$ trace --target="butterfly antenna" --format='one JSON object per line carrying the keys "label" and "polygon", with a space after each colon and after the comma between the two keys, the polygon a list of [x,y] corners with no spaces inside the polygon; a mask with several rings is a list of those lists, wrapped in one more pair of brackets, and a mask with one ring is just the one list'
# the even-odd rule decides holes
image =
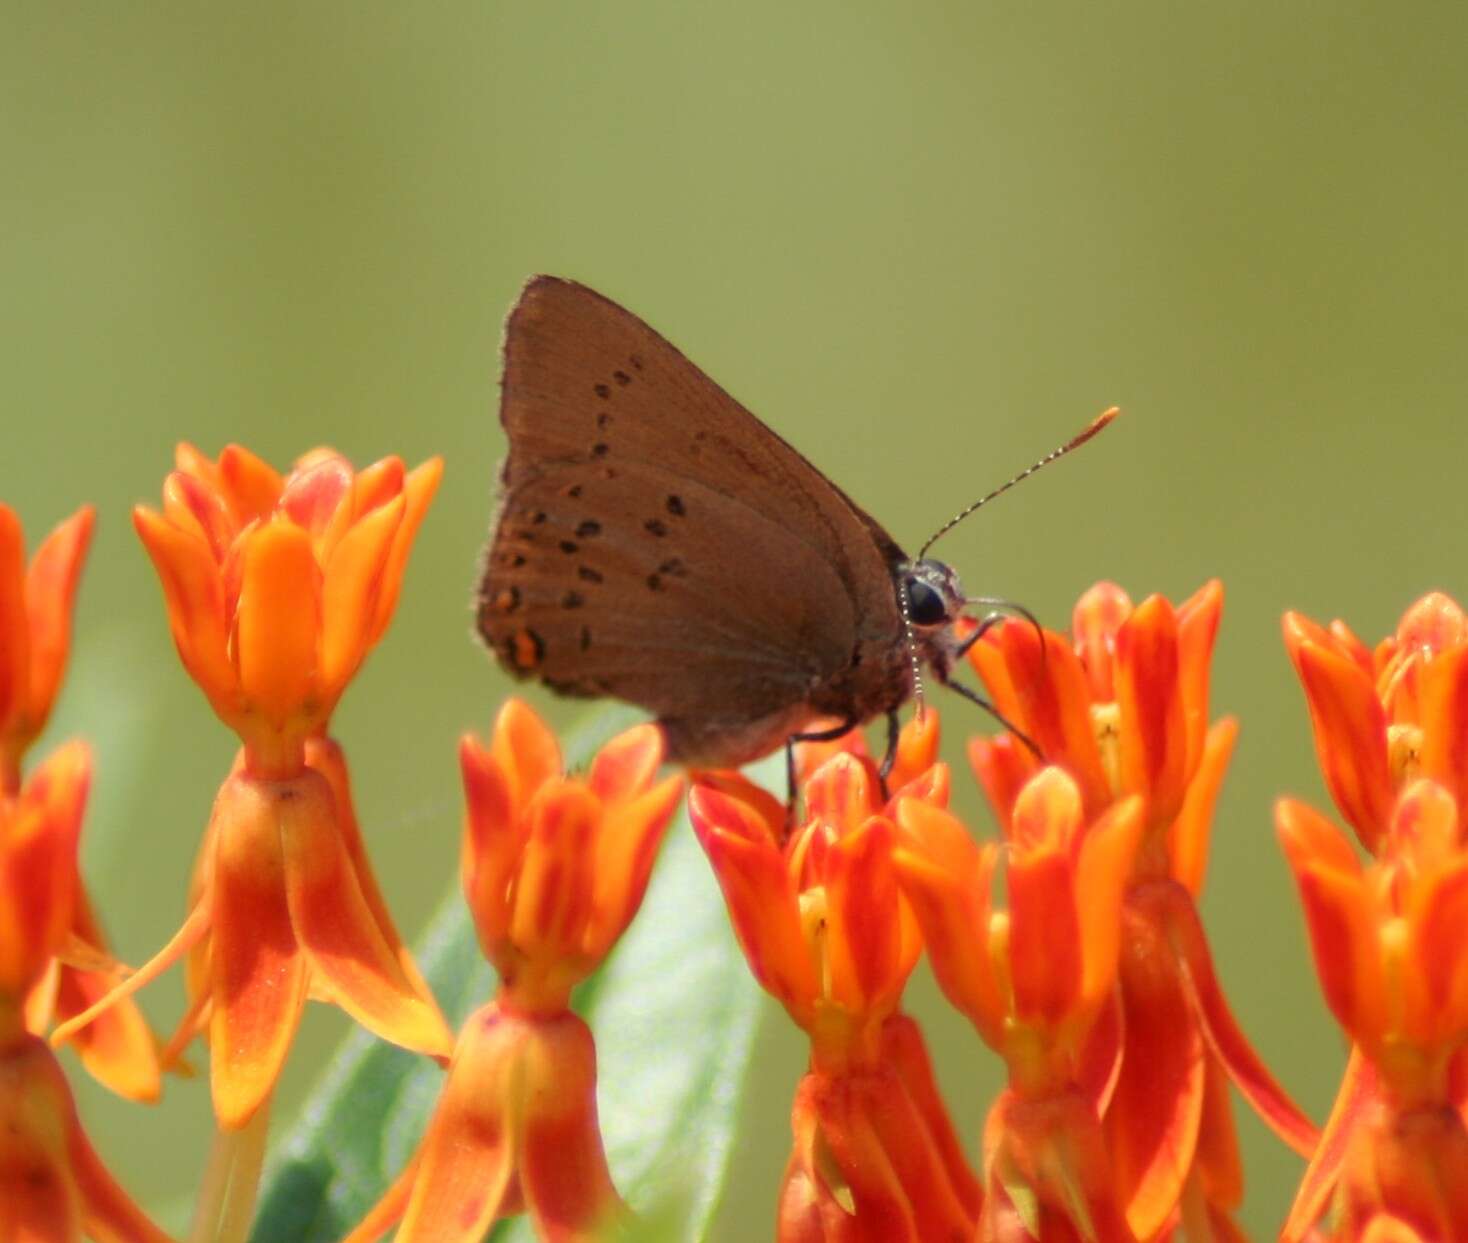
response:
{"label": "butterfly antenna", "polygon": [[913,687],[917,721],[923,721],[925,704],[920,658],[910,614],[910,602],[907,582],[903,580],[898,594],[904,634],[913,675]]}
{"label": "butterfly antenna", "polygon": [[[998,488],[969,505],[943,525],[922,547],[918,554],[918,559],[923,558],[937,540],[974,512],[1038,471],[1082,445],[1096,435],[1120,413],[1118,408],[1112,407],[1093,419],[1089,425],[1073,438],[1045,456]],[[909,640],[911,643],[911,632],[909,628]]]}

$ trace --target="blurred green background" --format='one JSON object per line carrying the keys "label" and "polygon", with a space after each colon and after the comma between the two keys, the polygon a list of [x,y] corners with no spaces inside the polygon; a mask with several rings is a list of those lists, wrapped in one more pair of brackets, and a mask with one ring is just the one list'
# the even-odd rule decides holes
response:
{"label": "blurred green background", "polygon": [[[369,844],[400,924],[413,930],[449,882],[459,829],[455,737],[486,725],[508,684],[471,640],[469,598],[503,444],[495,414],[499,325],[526,274],[547,270],[586,281],[648,318],[912,546],[955,510],[1116,402],[1128,413],[1105,437],[957,531],[940,547],[973,589],[1019,598],[1054,626],[1098,577],[1179,598],[1214,574],[1228,587],[1214,682],[1215,711],[1240,715],[1243,735],[1219,813],[1205,915],[1227,990],[1256,1045],[1306,1107],[1322,1118],[1344,1059],[1319,997],[1269,807],[1286,790],[1323,800],[1302,700],[1278,637],[1283,608],[1342,618],[1373,640],[1425,589],[1465,593],[1466,153],[1468,10],[1459,5],[838,3],[388,4],[6,4],[0,59],[0,375],[4,430],[0,496],[18,508],[33,540],[84,500],[101,509],[67,686],[47,742],[84,731],[100,757],[83,863],[121,955],[141,960],[177,925],[192,852],[233,747],[172,653],[155,578],[128,524],[129,505],[156,499],[175,441],[243,442],[280,464],[322,441],[359,461],[444,454],[448,474],[413,557],[398,618],[335,719],[352,760]],[[175,1223],[203,1163],[209,1124],[204,1083],[172,1085],[160,1110],[128,1108],[77,1079],[83,1117],[115,1171]],[[766,1236],[804,1045],[772,1005],[718,1239]],[[997,1080],[994,1062],[920,971],[909,996],[932,1036],[952,1109],[972,1141]],[[1268,1237],[1279,1224],[1301,1164],[1245,1115],[1249,1229]],[[345,1027],[340,1016],[313,1006],[286,1076],[279,1126]],[[165,1027],[182,1009],[178,975],[146,991],[145,1007]],[[978,714],[955,700],[944,705],[953,760]],[[534,695],[561,722],[577,709]]]}

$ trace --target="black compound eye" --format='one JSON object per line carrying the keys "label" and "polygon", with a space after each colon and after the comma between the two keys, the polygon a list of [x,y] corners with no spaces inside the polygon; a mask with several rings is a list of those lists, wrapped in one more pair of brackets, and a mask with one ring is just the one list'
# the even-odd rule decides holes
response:
{"label": "black compound eye", "polygon": [[908,597],[910,619],[915,625],[924,626],[938,625],[948,620],[946,605],[943,596],[931,586],[919,579],[909,578],[905,584]]}

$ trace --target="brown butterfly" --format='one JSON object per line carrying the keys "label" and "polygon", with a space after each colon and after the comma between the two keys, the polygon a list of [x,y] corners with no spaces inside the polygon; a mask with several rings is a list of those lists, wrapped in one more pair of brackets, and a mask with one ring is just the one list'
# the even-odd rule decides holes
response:
{"label": "brown butterfly", "polygon": [[[921,667],[992,712],[991,705],[949,676],[978,631],[961,636],[956,623],[970,600],[947,564],[906,555],[884,529],[797,451],[745,409],[639,318],[582,284],[541,275],[527,283],[506,324],[500,415],[509,440],[499,509],[479,589],[478,628],[505,668],[518,678],[535,677],[561,695],[621,698],[653,713],[666,734],[670,758],[698,767],[734,767],[795,741],[833,738],[879,715],[888,716],[890,767],[897,709],[921,689]],[[1081,434],[947,523],[923,548],[983,503],[1095,434],[1116,412],[1105,412]],[[812,724],[835,718],[837,726],[812,731]]]}

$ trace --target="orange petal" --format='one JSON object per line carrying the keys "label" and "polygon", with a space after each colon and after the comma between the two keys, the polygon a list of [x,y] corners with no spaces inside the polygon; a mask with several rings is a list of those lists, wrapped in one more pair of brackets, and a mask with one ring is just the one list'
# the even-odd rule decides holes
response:
{"label": "orange petal", "polygon": [[362,894],[386,942],[397,949],[399,965],[417,993],[426,1001],[433,1003],[432,992],[398,932],[367,856],[351,793],[349,776],[341,746],[328,738],[311,738],[306,743],[307,764],[328,780],[337,811],[337,824]]}
{"label": "orange petal", "polygon": [[453,1039],[435,1005],[418,994],[398,963],[401,945],[390,945],[367,904],[335,822],[335,806],[326,781],[310,769],[299,778],[288,783],[261,783],[261,798],[270,800],[263,810],[273,821],[283,848],[283,888],[291,923],[316,984],[369,1031],[404,1048],[445,1057]]}
{"label": "orange petal", "polygon": [[1118,1189],[1130,1227],[1139,1239],[1155,1236],[1177,1205],[1195,1154],[1205,1083],[1205,1045],[1164,931],[1128,907],[1124,929],[1125,946],[1118,975],[1125,1016],[1124,1045],[1120,1072],[1103,1120]]}
{"label": "orange petal", "polygon": [[805,784],[804,793],[808,818],[844,831],[853,830],[879,809],[879,792],[868,766],[852,755],[839,752],[821,765]]}
{"label": "orange petal", "polygon": [[152,511],[139,506],[133,510],[134,525],[157,570],[164,593],[173,638],[186,669],[222,714],[237,712],[238,676],[229,654],[223,583],[218,569],[203,538],[182,530]]}
{"label": "orange petal", "polygon": [[989,956],[988,939],[991,882],[998,849],[993,842],[980,847],[969,838],[960,823],[948,813],[912,800],[902,800],[897,807],[901,837],[892,857],[903,891],[917,918],[934,973],[950,1002],[973,1021],[990,1045],[1000,1042],[1008,1009]]}
{"label": "orange petal", "polygon": [[614,1188],[603,1151],[596,1108],[596,1056],[591,1031],[574,1014],[566,1013],[534,1024],[534,1037],[524,1045],[520,1071],[523,1096],[523,1124],[518,1175],[527,1209],[542,1239],[566,1242],[605,1237],[625,1209]]}
{"label": "orange petal", "polygon": [[1191,778],[1201,757],[1208,728],[1208,706],[1211,660],[1223,603],[1223,587],[1219,580],[1213,578],[1177,608],[1179,663],[1179,689],[1182,697],[1188,746],[1185,771]]}
{"label": "orange petal", "polygon": [[218,471],[221,483],[237,521],[242,526],[253,520],[264,520],[273,512],[281,496],[285,481],[280,473],[259,457],[241,446],[231,443],[219,454]]}
{"label": "orange petal", "polygon": [[[279,730],[315,698],[320,681],[318,650],[322,582],[307,533],[291,522],[278,518],[266,523],[246,537],[240,595],[236,613],[237,656],[241,686],[254,707],[266,721]],[[331,704],[321,705],[328,713]]]}
{"label": "orange petal", "polygon": [[14,509],[0,502],[0,734],[8,733],[20,721],[29,701],[30,642],[25,594],[26,560],[22,527]]}
{"label": "orange petal", "polygon": [[1072,612],[1072,642],[1085,671],[1092,699],[1098,702],[1111,702],[1115,700],[1114,667],[1116,635],[1133,610],[1133,604],[1126,592],[1113,582],[1099,582],[1082,594]]}
{"label": "orange petal", "polygon": [[1008,825],[1014,801],[1025,782],[1039,767],[1039,763],[1028,749],[1010,734],[991,739],[975,737],[968,742],[967,752],[971,766],[1000,825]]}
{"label": "orange petal", "polygon": [[515,815],[509,781],[497,760],[472,735],[461,737],[459,755],[466,803],[465,830],[461,859],[462,881],[466,900],[474,919],[480,942],[487,957],[494,958],[499,943],[507,936],[510,916],[510,882],[530,826],[527,819]]}
{"label": "orange petal", "polygon": [[1117,635],[1116,690],[1121,719],[1119,749],[1121,790],[1145,797],[1149,824],[1161,827],[1171,823],[1180,808],[1189,773],[1187,723],[1180,681],[1180,656],[1177,618],[1170,604],[1158,594],[1139,604]]}
{"label": "orange petal", "polygon": [[751,969],[760,983],[790,1009],[797,1022],[808,1022],[818,986],[800,922],[797,897],[782,856],[769,839],[765,821],[741,803],[706,786],[695,786],[689,797],[690,818],[723,891],[735,931]]}
{"label": "orange petal", "polygon": [[582,950],[589,958],[600,960],[620,936],[640,906],[664,834],[682,798],[683,781],[673,776],[628,804],[606,812],[595,842],[596,860],[591,879],[593,891],[590,917]]}
{"label": "orange petal", "polygon": [[374,608],[388,551],[403,514],[403,499],[397,498],[360,518],[345,532],[323,565],[321,608],[321,680],[329,695],[335,697],[360,665],[367,652],[373,630]]}
{"label": "orange petal", "polygon": [[528,705],[518,698],[506,699],[496,719],[490,748],[510,784],[514,807],[523,808],[542,783],[562,773],[563,765],[559,746],[554,734]]}
{"label": "orange petal", "polygon": [[[144,1103],[154,1103],[161,1097],[161,1078],[156,1041],[139,1008],[129,997],[109,1007],[72,1040],[85,1067],[94,1078],[124,1098]],[[61,1021],[79,1014],[107,995],[116,981],[113,975],[63,969],[59,983],[56,1018]]]}
{"label": "orange petal", "polygon": [[1328,1202],[1338,1183],[1345,1155],[1364,1118],[1376,1108],[1379,1092],[1374,1065],[1354,1044],[1328,1120],[1300,1183],[1288,1217],[1280,1235],[1280,1243],[1301,1243],[1326,1211]]}
{"label": "orange petal", "polygon": [[1229,1007],[1215,973],[1205,935],[1195,907],[1182,889],[1173,889],[1168,898],[1167,925],[1183,968],[1183,977],[1189,989],[1196,1016],[1211,1049],[1245,1099],[1280,1138],[1306,1158],[1314,1151],[1320,1136],[1317,1128],[1288,1096],[1246,1039]]}
{"label": "orange petal", "polygon": [[663,758],[664,748],[662,732],[656,725],[642,724],[623,732],[601,747],[592,761],[587,779],[590,790],[605,802],[612,803],[631,799],[641,794],[651,786]]}
{"label": "orange petal", "polygon": [[352,522],[354,516],[350,502],[353,472],[346,459],[332,450],[303,456],[286,479],[276,509],[309,535],[314,549],[324,556]]}
{"label": "orange petal", "polygon": [[[1081,786],[1088,816],[1095,814],[1111,800],[1111,791],[1102,764],[1091,717],[1089,691],[1080,661],[1062,636],[1047,631],[1043,648],[1032,627],[1008,622],[997,629],[1015,699],[1015,715],[1009,717],[1029,734],[1049,761],[1062,764]],[[992,687],[1000,711],[1006,711],[996,689]]]}
{"label": "orange petal", "polygon": [[28,1243],[72,1243],[82,1238],[82,1206],[71,1167],[69,1139],[78,1128],[70,1093],[59,1065],[44,1044],[33,1036],[24,1036],[0,1058],[5,1080],[0,1106],[0,1238]]}
{"label": "orange petal", "polygon": [[601,813],[600,803],[582,784],[558,777],[542,785],[522,814],[531,826],[516,876],[509,937],[523,951],[558,959],[575,956],[590,916],[595,840]]}
{"label": "orange petal", "polygon": [[1421,774],[1436,780],[1446,787],[1461,807],[1468,807],[1468,645],[1444,653],[1428,663],[1422,671],[1422,716],[1423,732],[1421,762]]}
{"label": "orange petal", "polygon": [[492,1004],[470,1016],[463,1027],[440,1099],[419,1150],[417,1174],[396,1243],[479,1243],[502,1208],[515,1178],[515,1160],[523,1129],[516,1081],[522,1046],[528,1035],[525,1023],[502,1014]]}
{"label": "orange petal", "polygon": [[1143,804],[1134,796],[1115,805],[1085,832],[1074,868],[1079,925],[1079,941],[1085,961],[1079,1001],[1086,1009],[1096,1006],[1112,993],[1120,948],[1121,904],[1144,829]]}
{"label": "orange petal", "polygon": [[213,919],[212,953],[211,1078],[214,1106],[220,1129],[235,1130],[244,1126],[271,1093],[294,1036],[306,998],[308,969],[300,950],[286,894],[286,869],[282,830],[294,810],[290,805],[301,782],[259,783],[234,775],[221,787],[213,813],[217,826],[212,887]]}
{"label": "orange petal", "polygon": [[844,1008],[860,1014],[899,992],[914,962],[903,960],[899,913],[899,886],[891,861],[894,832],[891,822],[882,817],[873,817],[835,843],[826,877],[826,933],[825,948],[828,977],[826,995]]}
{"label": "orange petal", "polygon": [[925,711],[910,718],[899,733],[896,757],[888,782],[889,788],[900,789],[929,771],[938,761],[941,736],[939,711],[929,706]]}
{"label": "orange petal", "polygon": [[1200,895],[1205,879],[1213,816],[1217,799],[1238,734],[1238,722],[1228,716],[1215,723],[1206,736],[1201,756],[1186,791],[1181,809],[1169,830],[1167,843],[1170,860],[1169,875],[1196,897]]}
{"label": "orange petal", "polygon": [[377,641],[391,621],[399,596],[407,559],[426,511],[439,485],[443,470],[443,459],[435,456],[408,473],[403,486],[405,507],[384,566],[377,595],[373,626],[368,639],[369,645]]}
{"label": "orange petal", "polygon": [[[30,674],[28,709],[28,727],[33,736],[44,726],[59,686],[70,643],[72,609],[80,573],[93,530],[95,510],[86,505],[53,530],[36,551],[26,577],[25,600],[29,618]],[[4,622],[0,617],[0,634],[5,633]],[[4,692],[0,689],[0,703],[4,703]]]}
{"label": "orange petal", "polygon": [[[1371,681],[1351,658],[1314,642],[1300,642],[1291,650],[1309,702],[1318,761],[1333,799],[1369,851],[1374,852],[1389,822],[1394,794],[1388,766],[1386,717]],[[1287,637],[1295,616],[1286,614]]]}
{"label": "orange petal", "polygon": [[76,853],[82,813],[90,781],[91,755],[87,745],[75,740],[54,751],[33,774],[17,799],[0,799],[0,995],[22,998],[43,973],[49,960],[65,940],[72,922],[76,884]]}
{"label": "orange petal", "polygon": [[1380,1034],[1388,1020],[1385,978],[1377,944],[1375,919],[1367,883],[1359,868],[1343,866],[1339,856],[1317,850],[1309,853],[1305,843],[1325,837],[1330,825],[1309,808],[1292,800],[1281,800],[1276,809],[1277,829],[1295,875],[1307,921],[1316,968],[1326,1000],[1339,1021],[1358,1039]]}

